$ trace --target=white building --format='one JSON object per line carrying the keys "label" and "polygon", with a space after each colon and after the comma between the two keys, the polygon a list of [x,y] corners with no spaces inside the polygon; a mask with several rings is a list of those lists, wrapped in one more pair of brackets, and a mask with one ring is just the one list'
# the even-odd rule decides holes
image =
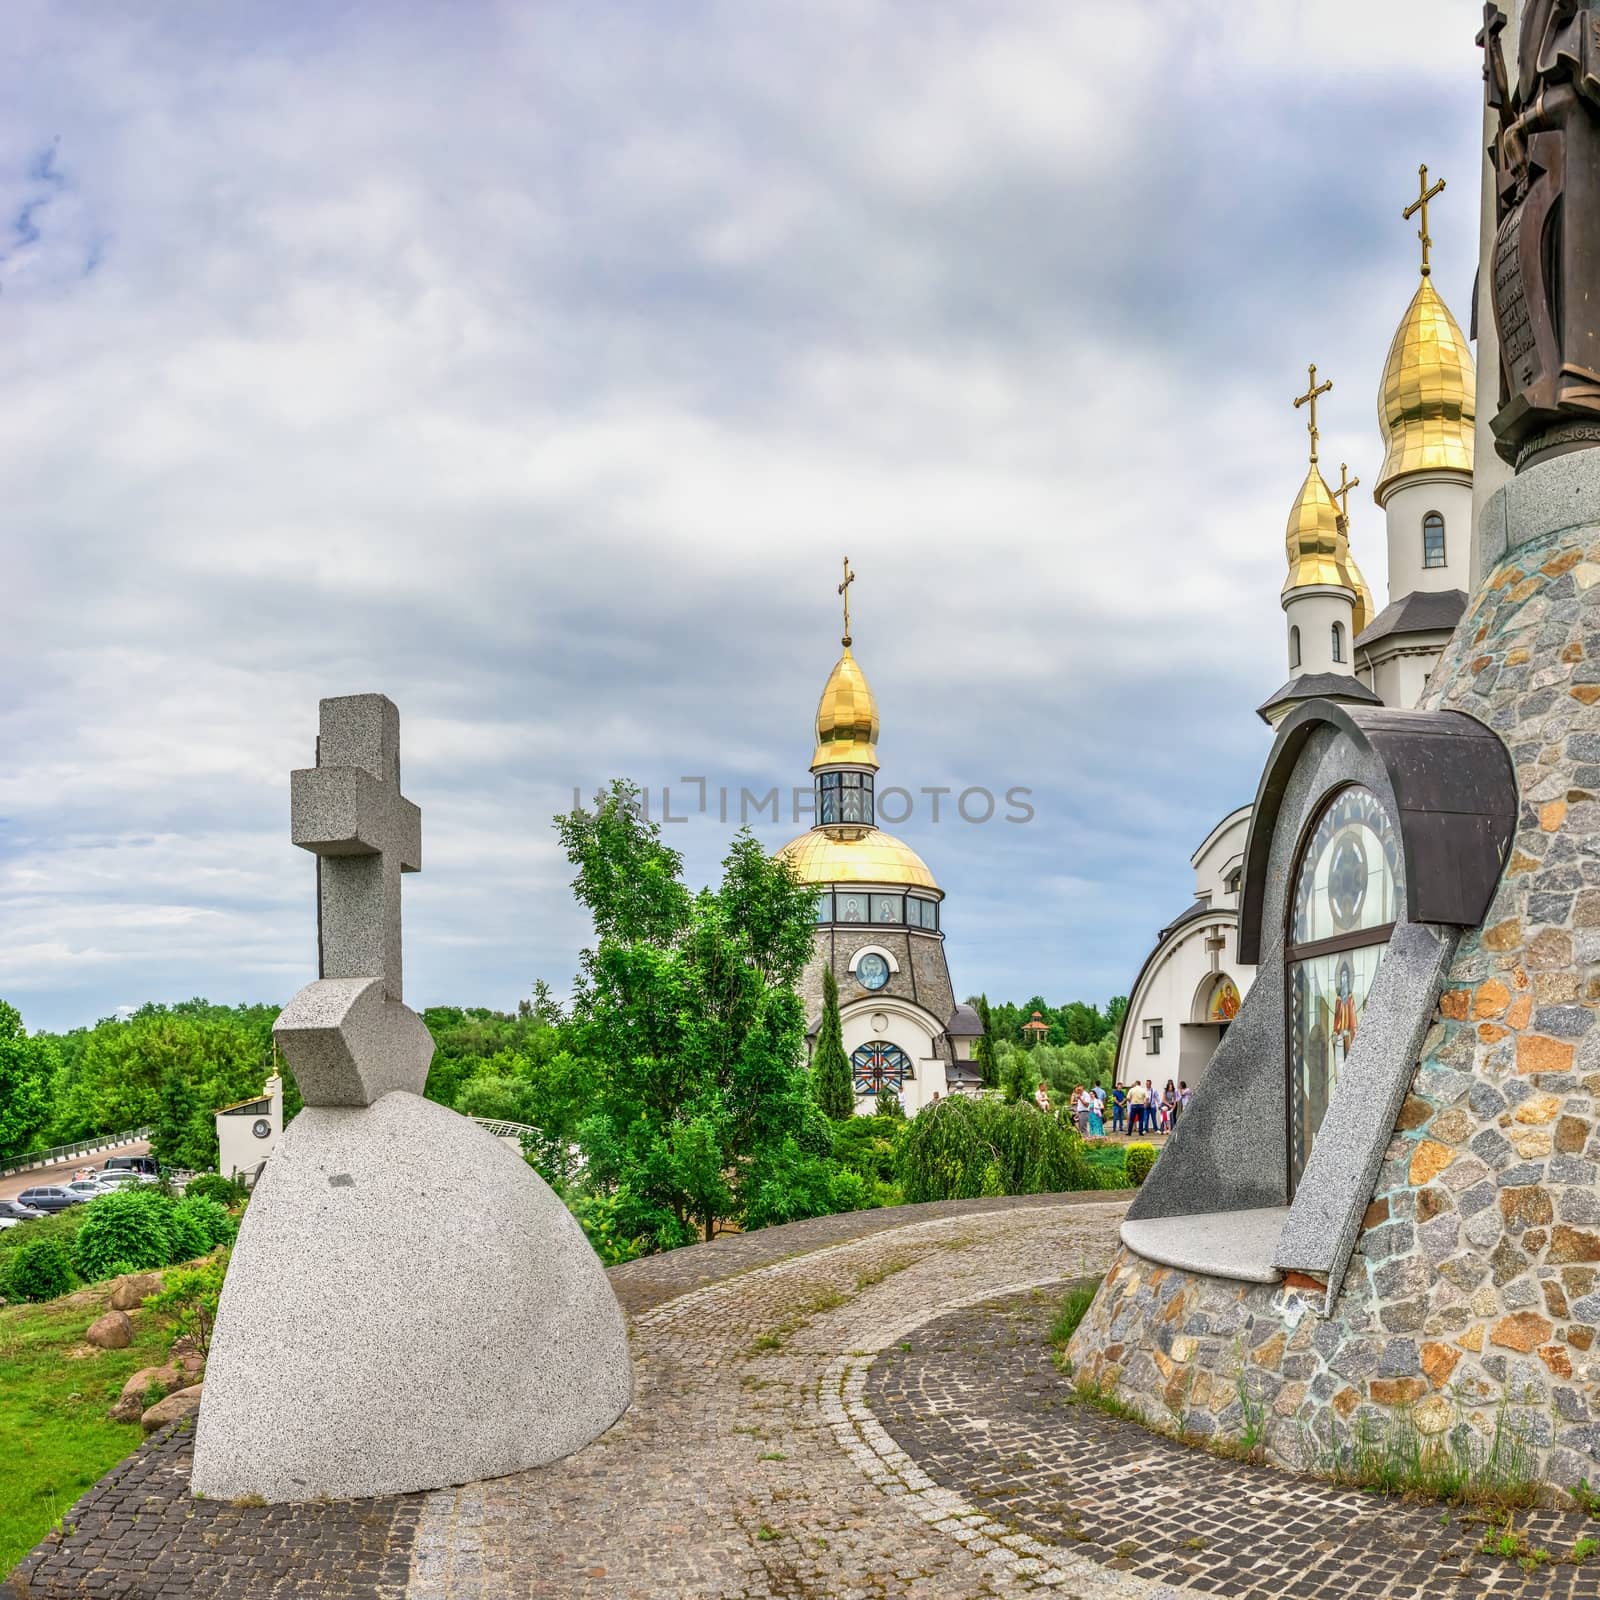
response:
{"label": "white building", "polygon": [[[1300,701],[1314,698],[1411,708],[1419,702],[1431,670],[1465,609],[1469,578],[1476,382],[1470,347],[1431,282],[1425,239],[1421,281],[1394,335],[1380,383],[1378,413],[1385,453],[1373,496],[1386,517],[1389,604],[1379,613],[1348,546],[1348,494],[1359,483],[1342,463],[1339,489],[1331,488],[1319,468],[1316,405],[1331,385],[1319,385],[1313,366],[1307,391],[1294,404],[1307,407],[1310,467],[1290,509],[1286,533],[1288,572],[1280,598],[1285,617],[1289,678],[1257,711],[1274,728]],[[1196,1082],[1222,1033],[1255,974],[1235,957],[1240,871],[1252,811],[1248,804],[1223,817],[1192,858],[1196,899],[1160,932],[1132,987],[1116,1061],[1116,1081]]]}
{"label": "white building", "polygon": [[252,1185],[262,1165],[283,1135],[283,1091],[281,1078],[274,1073],[266,1082],[260,1095],[217,1110],[214,1114],[219,1147],[218,1169],[222,1176]]}

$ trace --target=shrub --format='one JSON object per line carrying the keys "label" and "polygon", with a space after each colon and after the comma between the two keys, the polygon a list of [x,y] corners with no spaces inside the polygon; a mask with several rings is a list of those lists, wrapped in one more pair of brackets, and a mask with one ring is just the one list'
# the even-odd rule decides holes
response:
{"label": "shrub", "polygon": [[907,1129],[897,1152],[896,1167],[906,1202],[1007,1194],[1024,1194],[1090,1189],[1100,1186],[1077,1133],[1068,1123],[1040,1112],[1030,1101],[1008,1103],[992,1098],[951,1097],[923,1108]]}
{"label": "shrub", "polygon": [[220,1244],[231,1244],[237,1231],[237,1226],[225,1207],[210,1197],[187,1195],[172,1208],[175,1231],[183,1230],[186,1253],[174,1259],[185,1260],[207,1253]]}
{"label": "shrub", "polygon": [[98,1282],[121,1271],[154,1269],[166,1266],[173,1258],[173,1200],[153,1189],[134,1188],[97,1197],[86,1205],[84,1220],[73,1243],[73,1263],[86,1282]]}
{"label": "shrub", "polygon": [[26,1244],[8,1253],[2,1286],[6,1298],[15,1300],[46,1301],[70,1292],[76,1283],[68,1250],[58,1238],[41,1238]]}
{"label": "shrub", "polygon": [[608,1267],[632,1260],[645,1253],[650,1243],[646,1238],[630,1236],[623,1229],[618,1216],[626,1201],[620,1193],[602,1194],[580,1191],[563,1193],[562,1199],[578,1222],[603,1265]]}
{"label": "shrub", "polygon": [[248,1193],[242,1186],[216,1173],[207,1172],[199,1175],[189,1181],[184,1190],[184,1199],[205,1198],[216,1202],[225,1208],[237,1205],[245,1201]]}
{"label": "shrub", "polygon": [[895,1152],[909,1124],[902,1118],[861,1115],[836,1124],[833,1132],[832,1155],[840,1165],[874,1183],[891,1183],[894,1178]]}
{"label": "shrub", "polygon": [[1128,1185],[1136,1187],[1141,1186],[1155,1163],[1158,1153],[1154,1146],[1143,1142],[1126,1145],[1124,1152],[1125,1169]]}
{"label": "shrub", "polygon": [[867,1186],[858,1175],[845,1171],[832,1160],[803,1150],[794,1139],[786,1139],[778,1148],[766,1152],[744,1186],[745,1203],[742,1224],[748,1230],[856,1208],[866,1203]]}
{"label": "shrub", "polygon": [[165,1274],[162,1292],[147,1299],[146,1304],[156,1310],[176,1314],[174,1339],[187,1335],[193,1338],[199,1354],[204,1358],[209,1355],[209,1344],[227,1266],[227,1257],[218,1254],[193,1267],[178,1268]]}

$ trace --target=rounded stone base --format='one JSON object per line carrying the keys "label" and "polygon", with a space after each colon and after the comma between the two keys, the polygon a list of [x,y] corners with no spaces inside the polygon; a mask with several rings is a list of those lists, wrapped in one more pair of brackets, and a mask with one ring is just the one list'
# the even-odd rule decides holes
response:
{"label": "rounded stone base", "polygon": [[611,1425],[630,1402],[632,1373],[624,1319],[602,1267],[570,1212],[529,1166],[473,1122],[411,1093],[393,1092],[364,1108],[307,1107],[290,1125],[246,1211],[222,1296],[196,1435],[192,1489],[210,1498],[260,1497],[269,1502],[382,1495],[474,1481],[547,1464],[584,1446]]}

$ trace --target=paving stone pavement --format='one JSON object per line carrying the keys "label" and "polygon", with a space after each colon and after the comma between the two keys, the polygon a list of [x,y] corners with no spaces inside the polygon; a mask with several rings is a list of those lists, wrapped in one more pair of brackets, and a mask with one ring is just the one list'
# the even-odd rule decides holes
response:
{"label": "paving stone pavement", "polygon": [[[616,1427],[582,1455],[556,1467],[430,1495],[414,1548],[411,1600],[539,1600],[557,1596],[755,1600],[759,1597],[1001,1597],[1032,1592],[1030,1557],[1010,1547],[974,1548],[951,1535],[939,1496],[898,1483],[854,1434],[840,1393],[839,1361],[882,1349],[920,1322],[953,1305],[1015,1288],[1104,1270],[1124,1205],[1118,1202],[1014,1207],[925,1220],[773,1264],[676,1296],[633,1318],[637,1387],[634,1405]],[[1069,1553],[1066,1559],[1102,1594],[1144,1595],[1150,1588]]]}
{"label": "paving stone pavement", "polygon": [[[1207,1454],[1072,1401],[1070,1383],[1050,1359],[1045,1337],[1061,1297],[1035,1289],[944,1314],[877,1355],[845,1364],[860,1410],[879,1429],[880,1454],[902,1478],[916,1476],[998,1525],[1035,1538],[1046,1553],[1073,1547],[1103,1567],[1172,1591],[1238,1596],[1243,1600],[1308,1600],[1352,1596],[1404,1600],[1600,1596],[1600,1560],[1523,1570],[1518,1564],[1482,1555],[1483,1523],[1432,1504],[1407,1505]],[[1579,1514],[1540,1510],[1515,1517],[1530,1544],[1564,1555],[1582,1538],[1600,1535],[1600,1523]]]}
{"label": "paving stone pavement", "polygon": [[[1462,1596],[1600,1596],[1600,1565],[1544,1567],[1530,1574],[1475,1554],[1482,1530],[1426,1506],[1406,1507],[1204,1455],[1067,1401],[1068,1387],[1045,1353],[1043,1338],[1064,1282],[1107,1265],[1125,1202],[1089,1195],[918,1208],[795,1224],[613,1269],[629,1313],[639,1379],[634,1407],[595,1445],[555,1467],[437,1493],[354,1503],[267,1508],[194,1502],[185,1494],[189,1435],[181,1426],[158,1437],[95,1487],[14,1574],[5,1600],[88,1595],[111,1600],[506,1600],[515,1597],[909,1600],[1049,1594],[1155,1600],[1190,1591],[1232,1596],[1420,1600]],[[1544,1511],[1518,1524],[1558,1553],[1600,1523]]]}

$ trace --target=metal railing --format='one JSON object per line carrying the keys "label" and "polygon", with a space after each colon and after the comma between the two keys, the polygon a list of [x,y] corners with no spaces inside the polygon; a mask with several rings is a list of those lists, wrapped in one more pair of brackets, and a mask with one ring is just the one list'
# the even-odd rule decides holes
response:
{"label": "metal railing", "polygon": [[0,1161],[0,1176],[36,1169],[80,1156],[113,1150],[129,1143],[149,1139],[152,1129],[148,1126],[112,1134],[100,1135],[72,1143],[52,1147]]}
{"label": "metal railing", "polygon": [[471,1120],[495,1136],[503,1138],[519,1138],[524,1134],[537,1134],[539,1130],[533,1127],[516,1122],[478,1117],[472,1117]]}

